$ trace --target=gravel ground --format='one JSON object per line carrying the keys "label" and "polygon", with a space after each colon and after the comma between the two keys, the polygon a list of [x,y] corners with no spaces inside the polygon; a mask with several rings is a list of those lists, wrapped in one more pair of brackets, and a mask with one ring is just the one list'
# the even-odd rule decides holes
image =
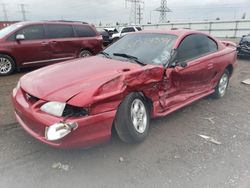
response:
{"label": "gravel ground", "polygon": [[[6,77],[0,77],[0,183],[0,187],[14,188],[45,187],[104,187],[169,187],[180,188],[184,187],[191,188],[197,187],[212,188],[229,187],[250,188],[250,86],[240,84],[242,80],[250,78],[250,60],[238,60],[238,67],[232,79],[227,95],[222,100],[215,100],[208,97],[197,102],[166,117],[156,119],[152,121],[148,137],[144,142],[138,145],[129,145],[122,143],[115,135],[108,144],[85,150],[81,149],[75,150],[57,150],[38,142],[27,134],[15,121],[10,99],[11,93],[18,80],[25,72]],[[222,144],[218,145],[198,136],[200,134],[210,136]]]}

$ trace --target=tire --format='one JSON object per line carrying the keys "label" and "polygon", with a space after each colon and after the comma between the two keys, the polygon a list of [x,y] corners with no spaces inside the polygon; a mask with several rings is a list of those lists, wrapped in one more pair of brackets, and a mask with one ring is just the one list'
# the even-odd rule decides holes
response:
{"label": "tire", "polygon": [[230,75],[228,70],[226,69],[220,79],[215,89],[215,92],[213,93],[213,97],[217,99],[219,99],[225,96],[229,83],[229,76],[230,78],[229,74]]}
{"label": "tire", "polygon": [[[148,132],[150,121],[150,114],[145,100],[140,94],[136,93],[130,93],[124,100],[120,105],[117,111],[116,117],[114,123],[116,131],[121,140],[127,143],[138,143],[143,141],[146,137]],[[137,109],[136,107],[137,104]]]}
{"label": "tire", "polygon": [[85,58],[93,55],[92,54],[90,51],[86,50],[82,50],[79,55],[80,58]]}
{"label": "tire", "polygon": [[10,56],[2,54],[0,54],[0,76],[10,75],[11,74],[15,71],[16,65],[14,61]]}

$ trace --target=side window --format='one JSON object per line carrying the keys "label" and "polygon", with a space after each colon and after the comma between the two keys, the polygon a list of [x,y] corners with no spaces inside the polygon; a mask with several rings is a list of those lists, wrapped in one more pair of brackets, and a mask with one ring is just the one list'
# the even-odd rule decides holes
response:
{"label": "side window", "polygon": [[196,47],[199,39],[196,35],[189,35],[182,41],[178,48],[177,59],[179,61],[184,61],[192,59],[198,56],[199,56],[199,49]]}
{"label": "side window", "polygon": [[33,26],[28,26],[22,29],[15,33],[17,34],[13,35],[13,39],[17,36],[15,35],[21,34],[25,36],[25,40],[35,40],[44,39],[44,30],[43,25],[31,25]]}
{"label": "side window", "polygon": [[200,57],[206,54],[212,53],[217,51],[218,49],[217,43],[208,37],[208,36],[200,34],[194,34],[186,37],[181,43],[178,48],[178,52],[177,59],[180,61],[184,61],[189,60]]}
{"label": "side window", "polygon": [[217,43],[213,40],[209,38],[208,37],[208,41],[209,51],[212,53],[218,51],[218,47]]}
{"label": "side window", "polygon": [[121,33],[124,33],[135,32],[135,29],[132,27],[126,27],[128,28],[124,28]]}
{"label": "side window", "polygon": [[52,39],[59,38],[70,38],[74,37],[74,33],[73,28],[71,25],[64,25],[58,24],[56,25],[52,24],[48,24],[47,27],[48,38]]}
{"label": "side window", "polygon": [[200,38],[199,41],[199,43],[197,43],[197,48],[199,48],[200,54],[200,56],[207,54],[208,54],[218,51],[218,46],[216,42],[207,36],[205,35],[200,35],[202,34],[196,36]]}
{"label": "side window", "polygon": [[89,26],[85,25],[76,25],[74,26],[77,36],[80,37],[95,37],[96,35],[96,34],[93,29]]}

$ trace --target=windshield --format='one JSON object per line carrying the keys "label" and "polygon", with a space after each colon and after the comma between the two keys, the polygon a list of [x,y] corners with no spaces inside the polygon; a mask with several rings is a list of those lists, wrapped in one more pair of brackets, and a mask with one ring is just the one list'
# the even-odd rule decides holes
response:
{"label": "windshield", "polygon": [[1,31],[0,29],[0,38],[3,38],[4,37],[15,30],[20,27],[22,27],[22,24],[15,24],[11,25],[2,29]]}
{"label": "windshield", "polygon": [[157,34],[141,33],[139,34],[130,34],[125,36],[121,39],[106,49],[104,52],[109,54],[111,58],[119,59],[120,57],[115,56],[114,54],[124,54],[135,57],[139,60],[145,64],[150,64],[161,65],[165,64],[169,61],[172,48],[178,36],[166,34]]}

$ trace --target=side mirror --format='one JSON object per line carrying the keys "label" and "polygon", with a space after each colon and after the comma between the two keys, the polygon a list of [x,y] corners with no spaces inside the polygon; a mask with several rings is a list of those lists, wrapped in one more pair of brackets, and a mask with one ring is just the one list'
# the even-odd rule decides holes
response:
{"label": "side mirror", "polygon": [[185,61],[174,61],[171,65],[171,67],[177,67],[178,66],[183,68],[187,67],[187,62]]}
{"label": "side mirror", "polygon": [[187,62],[185,61],[181,61],[183,62],[178,62],[177,65],[184,68],[187,67]]}
{"label": "side mirror", "polygon": [[25,36],[22,34],[18,34],[17,36],[16,34],[16,39],[17,41],[24,40],[25,40]]}

